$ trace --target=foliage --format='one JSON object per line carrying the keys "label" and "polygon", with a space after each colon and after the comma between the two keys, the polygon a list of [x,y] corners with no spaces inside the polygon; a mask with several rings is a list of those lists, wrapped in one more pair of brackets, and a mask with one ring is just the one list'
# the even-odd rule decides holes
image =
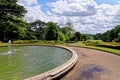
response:
{"label": "foliage", "polygon": [[98,36],[97,34],[95,35],[97,38],[97,40],[101,39],[106,42],[110,42],[114,41],[118,42],[119,40],[120,26],[120,25],[117,25],[116,27],[110,30],[109,30]]}
{"label": "foliage", "polygon": [[45,36],[46,40],[58,40],[58,37],[59,33],[58,35],[59,29],[59,28],[56,23],[52,22],[48,22],[45,29],[46,31],[46,35]]}
{"label": "foliage", "polygon": [[28,35],[31,35],[30,40],[32,38],[33,39],[32,37],[34,36],[35,39],[36,36],[36,39],[41,40],[45,40],[45,29],[46,23],[39,20],[37,20],[28,24],[30,25],[27,27],[28,33]]}
{"label": "foliage", "polygon": [[64,34],[67,41],[69,41],[73,36],[74,31],[73,26],[74,25],[70,22],[67,22],[65,27],[62,27],[61,30],[63,34]]}
{"label": "foliage", "polygon": [[27,30],[26,31],[26,35],[25,39],[28,40],[37,40],[37,39],[33,32],[31,32]]}
{"label": "foliage", "polygon": [[87,35],[83,34],[82,37],[82,41],[86,41],[87,39]]}
{"label": "foliage", "polygon": [[59,39],[58,40],[62,41],[66,41],[65,35],[60,31],[59,30],[58,36],[59,34]]}
{"label": "foliage", "polygon": [[0,36],[3,36],[1,37],[0,38],[0,40],[4,40],[5,41],[9,39],[22,39],[26,36],[25,33],[25,28],[27,25],[27,23],[22,19],[26,12],[27,12],[23,6],[17,4],[17,0],[0,0]]}
{"label": "foliage", "polygon": [[101,33],[96,33],[98,34],[94,35],[94,40],[101,40],[102,38],[101,34],[102,35]]}
{"label": "foliage", "polygon": [[117,40],[120,42],[120,33],[119,31]]}
{"label": "foliage", "polygon": [[[103,42],[100,40],[91,40],[87,41],[80,41],[74,44],[70,44],[68,45],[82,47],[87,48],[100,50],[110,52],[115,54],[120,55],[120,50],[115,48],[115,49],[101,46],[96,46],[96,43],[100,45],[105,45],[103,44],[108,45],[112,47],[114,44],[115,47],[120,46],[120,43],[118,42],[113,42],[115,43],[111,42]],[[92,43],[92,46],[91,44],[89,45],[85,44],[87,43]]]}
{"label": "foliage", "polygon": [[75,32],[75,41],[81,41],[82,39],[82,34],[79,32]]}

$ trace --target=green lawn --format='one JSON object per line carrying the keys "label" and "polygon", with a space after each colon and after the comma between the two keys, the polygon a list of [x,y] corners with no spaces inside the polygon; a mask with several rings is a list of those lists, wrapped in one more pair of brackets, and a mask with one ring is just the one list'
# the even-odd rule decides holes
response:
{"label": "green lawn", "polygon": [[[68,43],[68,44],[64,42],[60,41],[45,41],[31,40],[17,40],[19,41],[15,41],[14,40],[13,45],[20,44],[42,44],[57,45],[61,45],[74,46],[86,48],[88,48],[100,50],[110,52],[114,54],[120,55],[120,49],[115,49],[106,47],[98,46],[95,45],[105,45],[110,46],[114,47],[112,46],[117,47],[115,46],[120,47],[120,42],[103,42],[100,40],[95,40],[81,41],[74,43]],[[7,43],[4,43],[0,42],[0,46],[7,46]]]}
{"label": "green lawn", "polygon": [[112,45],[117,46],[119,46],[120,44],[120,43],[114,42],[104,42],[97,40],[99,41],[93,40],[91,42],[87,41],[84,42],[82,41],[72,44],[69,45],[71,46],[75,46],[87,48],[95,49],[109,52],[119,55],[120,55],[120,50],[119,49],[115,49],[104,47],[95,46],[98,44],[100,45],[100,44],[104,45],[102,44],[107,45],[109,45],[114,46]]}

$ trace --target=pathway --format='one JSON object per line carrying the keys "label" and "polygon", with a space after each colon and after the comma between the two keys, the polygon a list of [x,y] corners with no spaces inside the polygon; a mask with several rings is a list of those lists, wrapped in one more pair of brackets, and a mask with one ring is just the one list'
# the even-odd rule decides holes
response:
{"label": "pathway", "polygon": [[81,48],[73,47],[69,47],[72,49],[76,51],[79,57],[78,61],[74,68],[62,78],[59,80],[120,80],[120,56],[116,55],[106,52],[90,49]]}

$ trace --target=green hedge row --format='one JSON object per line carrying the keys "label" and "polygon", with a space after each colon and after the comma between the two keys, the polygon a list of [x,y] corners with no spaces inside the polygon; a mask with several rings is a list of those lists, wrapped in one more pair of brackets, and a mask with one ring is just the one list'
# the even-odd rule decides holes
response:
{"label": "green hedge row", "polygon": [[14,44],[33,44],[31,43],[36,44],[64,44],[64,42],[60,41],[46,41],[34,40],[16,40],[18,41],[13,41]]}
{"label": "green hedge row", "polygon": [[108,45],[95,45],[99,47],[104,47],[109,48],[116,49],[120,50],[120,46]]}

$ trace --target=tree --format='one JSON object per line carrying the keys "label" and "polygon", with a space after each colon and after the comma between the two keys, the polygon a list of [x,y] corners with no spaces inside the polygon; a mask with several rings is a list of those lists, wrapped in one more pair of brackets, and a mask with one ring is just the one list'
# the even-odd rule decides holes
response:
{"label": "tree", "polygon": [[41,40],[45,40],[45,29],[46,23],[39,20],[37,20],[34,22],[29,23],[29,27],[28,25],[27,29],[29,32],[30,34],[31,32],[32,37],[33,35],[36,36],[37,39]]}
{"label": "tree", "polygon": [[108,42],[108,37],[109,29],[108,31],[103,33],[102,36],[102,41]]}
{"label": "tree", "polygon": [[45,36],[46,40],[58,40],[58,37],[59,33],[58,35],[59,29],[59,28],[56,23],[52,22],[48,22],[46,26],[46,35]]}
{"label": "tree", "polygon": [[63,31],[59,31],[58,34],[58,40],[62,41],[66,41],[65,35],[61,32]]}
{"label": "tree", "polygon": [[69,27],[64,27],[62,28],[61,29],[62,32],[65,36],[65,40],[69,40],[69,31],[73,30]]}
{"label": "tree", "polygon": [[100,33],[96,33],[98,34],[94,35],[94,39],[97,40],[101,40],[102,38],[102,34]]}
{"label": "tree", "polygon": [[62,33],[65,35],[66,40],[70,40],[71,37],[73,37],[72,33],[74,32],[73,25],[71,22],[67,22],[65,27],[61,28]]}
{"label": "tree", "polygon": [[114,38],[117,39],[118,37],[119,32],[120,34],[120,25],[117,25],[114,29]]}
{"label": "tree", "polygon": [[7,3],[8,2],[15,3],[19,0],[0,0],[0,3]]}
{"label": "tree", "polygon": [[115,36],[114,38],[114,29],[113,29],[109,31],[108,34],[108,39],[111,43],[113,39],[114,40]]}
{"label": "tree", "polygon": [[118,34],[118,38],[117,39],[119,43],[120,41],[120,31]]}
{"label": "tree", "polygon": [[82,34],[79,32],[75,32],[75,37],[76,41],[80,41],[82,38]]}
{"label": "tree", "polygon": [[67,22],[66,25],[68,32],[68,39],[69,41],[71,37],[71,33],[73,32],[73,24],[71,22]]}
{"label": "tree", "polygon": [[118,41],[118,36],[119,38],[118,34],[120,33],[120,25],[117,25],[116,27],[103,33],[102,36],[102,40],[105,41],[109,41],[110,42],[114,40],[114,41]]}
{"label": "tree", "polygon": [[87,40],[87,38],[86,34],[83,34],[82,36],[82,40],[85,41]]}
{"label": "tree", "polygon": [[27,21],[26,23],[23,19],[23,17],[27,12],[23,6],[17,4],[17,1],[19,0],[0,0],[0,36],[4,36],[0,38],[2,39],[1,40],[5,41],[9,39],[22,39],[26,36],[25,32],[25,28],[27,25]]}

